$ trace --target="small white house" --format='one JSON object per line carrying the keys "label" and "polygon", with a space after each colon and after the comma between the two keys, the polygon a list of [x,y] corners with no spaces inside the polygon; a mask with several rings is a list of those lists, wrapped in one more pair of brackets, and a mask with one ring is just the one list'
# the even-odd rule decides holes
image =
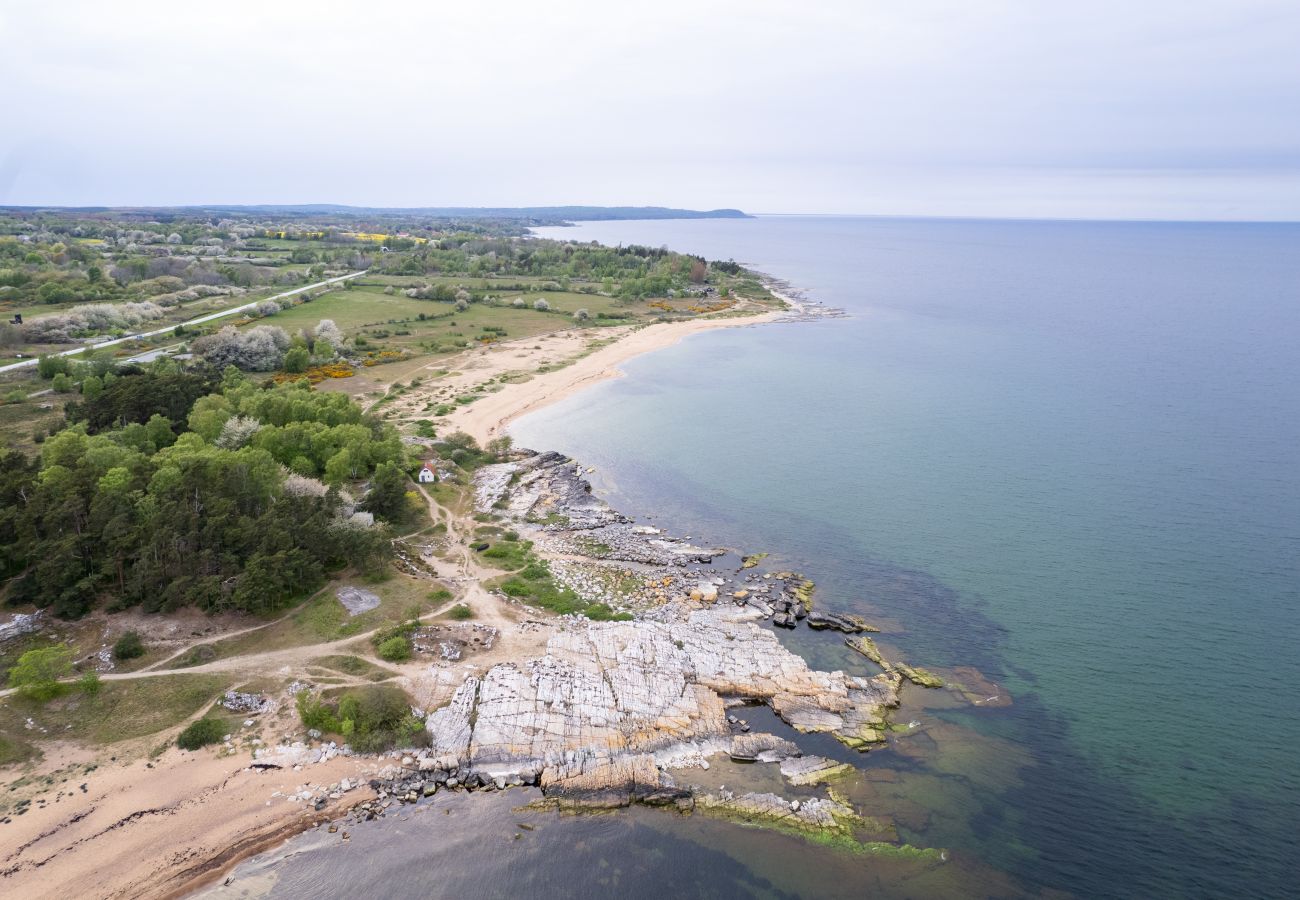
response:
{"label": "small white house", "polygon": [[417,476],[418,482],[422,484],[433,483],[437,481],[437,476],[433,461],[428,461],[421,468]]}

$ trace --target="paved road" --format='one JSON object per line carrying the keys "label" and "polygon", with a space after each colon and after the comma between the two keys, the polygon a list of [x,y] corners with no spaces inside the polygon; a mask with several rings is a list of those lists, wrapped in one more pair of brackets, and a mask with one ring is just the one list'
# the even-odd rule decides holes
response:
{"label": "paved road", "polygon": [[[204,323],[248,310],[267,300],[275,300],[361,276],[366,272],[356,272],[328,279],[268,297],[255,300],[237,307],[201,316],[179,324],[187,327]],[[96,350],[134,340],[170,333],[175,329],[176,324],[152,331],[136,333],[123,337],[91,344],[78,345],[76,348],[51,354],[57,356],[71,356],[90,350]],[[24,367],[36,365],[37,359],[33,358],[1,366],[0,373]],[[158,351],[152,351],[141,356],[151,356]]]}

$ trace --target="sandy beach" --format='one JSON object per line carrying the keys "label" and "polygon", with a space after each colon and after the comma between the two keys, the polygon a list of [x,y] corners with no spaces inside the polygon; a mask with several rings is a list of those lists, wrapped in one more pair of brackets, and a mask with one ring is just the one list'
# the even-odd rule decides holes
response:
{"label": "sandy beach", "polygon": [[[527,378],[454,410],[440,421],[439,432],[465,431],[481,444],[504,433],[511,421],[567,397],[584,388],[604,380],[623,376],[619,366],[638,356],[668,347],[694,334],[722,328],[744,327],[771,322],[789,313],[752,306],[752,314],[647,325],[642,327],[609,329],[594,333],[568,331],[475,349],[456,361],[456,369],[392,405],[401,415],[420,418],[419,410],[430,398],[447,400],[473,391],[493,379],[513,372]],[[561,367],[539,372],[537,368],[558,363]],[[600,345],[591,350],[593,341]]]}
{"label": "sandy beach", "polygon": [[[151,761],[142,757],[132,760],[97,758],[80,748],[54,747],[33,771],[38,784],[48,775],[54,779],[37,796],[46,799],[0,827],[0,893],[13,898],[124,898],[181,896],[244,859],[335,815],[340,808],[336,803],[318,812],[283,798],[299,784],[362,776],[376,760],[341,758],[295,770],[250,770],[247,754],[217,756],[209,750],[189,753],[173,748]],[[365,788],[349,793],[338,803],[351,805],[369,797]]]}

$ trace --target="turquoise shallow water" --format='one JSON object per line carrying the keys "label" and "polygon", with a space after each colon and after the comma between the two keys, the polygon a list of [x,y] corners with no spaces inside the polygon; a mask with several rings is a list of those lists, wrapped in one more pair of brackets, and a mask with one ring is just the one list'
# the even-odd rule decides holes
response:
{"label": "turquoise shallow water", "polygon": [[[1085,897],[1293,896],[1295,835],[1300,834],[1300,652],[1300,226],[1123,224],[767,217],[752,220],[598,223],[547,232],[560,238],[658,245],[744,262],[786,278],[850,318],[710,332],[626,364],[627,378],[603,383],[514,424],[518,443],[568,452],[598,467],[597,484],[618,507],[703,540],[772,554],[817,580],[819,604],[864,612],[888,627],[881,646],[921,666],[971,666],[1010,689],[1013,706],[972,710],[941,701],[942,692],[911,691],[898,719],[923,726],[856,760],[863,770],[842,787],[859,807],[887,818],[904,841],[950,849],[948,864],[923,871],[718,822],[641,810],[596,817],[529,819],[538,829],[514,837],[510,797],[435,798],[440,806],[406,820],[372,823],[342,850],[313,834],[242,870],[234,885],[251,894],[304,897],[346,886],[382,885],[385,896],[808,896],[1016,896],[1055,887]],[[820,666],[868,670],[834,638],[801,629],[782,638]],[[845,752],[811,740],[809,752]]]}

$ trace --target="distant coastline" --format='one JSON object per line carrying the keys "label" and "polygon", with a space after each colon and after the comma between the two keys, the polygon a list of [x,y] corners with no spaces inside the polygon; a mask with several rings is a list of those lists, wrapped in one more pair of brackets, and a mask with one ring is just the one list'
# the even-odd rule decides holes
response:
{"label": "distant coastline", "polygon": [[148,218],[162,218],[178,214],[197,214],[272,215],[285,218],[320,216],[399,218],[405,216],[431,217],[464,220],[516,221],[522,224],[563,225],[578,221],[638,220],[654,219],[754,218],[743,210],[728,208],[701,210],[653,206],[599,206],[577,205],[522,207],[375,207],[332,204],[196,204],[118,207],[39,205],[0,206],[0,213],[73,212],[144,216]]}

